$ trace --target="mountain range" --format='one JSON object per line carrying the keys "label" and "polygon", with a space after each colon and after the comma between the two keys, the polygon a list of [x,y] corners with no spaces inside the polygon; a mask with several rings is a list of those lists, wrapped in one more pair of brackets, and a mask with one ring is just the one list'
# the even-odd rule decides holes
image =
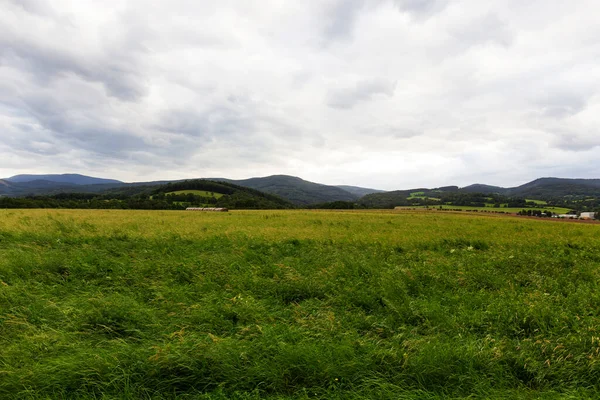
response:
{"label": "mountain range", "polygon": [[20,174],[3,180],[13,183],[25,183],[38,181],[42,181],[72,185],[82,185],[105,184],[121,184],[124,182],[113,179],[106,179],[93,177],[77,174],[58,174],[36,175]]}
{"label": "mountain range", "polygon": [[[103,179],[74,174],[65,174],[63,175],[19,175],[0,180],[0,195],[9,196],[49,195],[61,193],[105,193],[109,192],[134,194],[147,191],[156,186],[171,182],[178,182],[183,180],[127,183],[112,179]],[[278,196],[291,202],[295,205],[299,206],[336,201],[356,201],[365,194],[381,192],[380,190],[351,186],[335,186],[316,183],[304,180],[300,178],[286,175],[275,175],[266,177],[237,180],[222,178],[207,178],[211,180],[225,182],[257,190]]]}
{"label": "mountain range", "polygon": [[425,188],[391,191],[366,195],[360,199],[360,203],[365,206],[375,208],[388,208],[397,205],[405,205],[413,198],[429,199],[433,200],[442,197],[446,197],[450,194],[474,194],[479,193],[489,195],[497,195],[509,198],[515,198],[535,200],[568,201],[592,199],[600,199],[600,179],[575,179],[546,177],[537,179],[519,186],[507,188],[482,184],[475,184],[460,188],[456,186],[449,186],[431,189]]}
{"label": "mountain range", "polygon": [[517,187],[509,188],[505,188],[480,184],[476,184],[465,187],[463,190],[469,192],[492,193],[502,194],[502,195],[519,197],[525,196],[542,197],[555,196],[553,197],[596,195],[600,192],[600,179],[569,179],[545,177],[547,178],[540,178]]}
{"label": "mountain range", "polygon": [[[444,192],[486,193],[533,199],[566,198],[575,197],[600,197],[600,179],[541,178],[519,186],[507,188],[482,184],[475,184],[461,188],[453,185],[434,189],[420,188],[405,190],[388,191],[344,185],[326,185],[304,180],[298,177],[283,175],[273,175],[273,176],[236,180],[224,178],[208,178],[214,181],[221,181],[253,189],[280,197],[298,206],[339,201],[355,202],[359,200],[365,205],[392,204],[399,199],[405,199],[416,193],[422,193],[434,197],[435,193]],[[160,185],[171,182],[179,182],[183,180],[126,183],[115,179],[105,179],[76,174],[18,175],[0,180],[0,196],[9,196],[14,197],[34,195],[50,195],[60,193],[100,193],[104,194],[114,192],[123,193],[132,195],[147,192]]]}

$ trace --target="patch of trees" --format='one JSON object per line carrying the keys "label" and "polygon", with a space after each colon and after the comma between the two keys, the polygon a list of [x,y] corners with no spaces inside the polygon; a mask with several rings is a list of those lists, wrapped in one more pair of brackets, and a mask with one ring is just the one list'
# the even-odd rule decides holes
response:
{"label": "patch of trees", "polygon": [[335,210],[342,209],[348,210],[355,209],[363,209],[367,207],[353,202],[347,201],[335,201],[333,202],[329,202],[317,204],[313,204],[306,207],[309,209],[331,209]]}
{"label": "patch of trees", "polygon": [[203,196],[192,193],[180,194],[170,194],[160,193],[152,196],[153,199],[162,200],[171,203],[177,202],[180,203],[186,203],[192,205],[198,205],[196,206],[207,205],[214,206],[218,199],[214,196]]}
{"label": "patch of trees", "polygon": [[412,191],[391,191],[389,192],[368,194],[359,199],[358,204],[366,208],[383,209],[392,209],[396,206],[408,206],[415,205],[412,201],[408,200]]}
{"label": "patch of trees", "polygon": [[74,193],[69,196],[58,195],[48,196],[34,196],[19,198],[0,197],[0,208],[44,208],[67,209],[145,209],[150,210],[154,209],[169,210],[185,209],[182,205],[168,202],[141,197],[132,197],[124,199],[107,199],[102,196],[90,197],[90,194],[76,194]]}
{"label": "patch of trees", "polygon": [[251,192],[238,191],[230,195],[220,197],[215,204],[216,207],[221,207],[231,209],[288,209],[294,207],[290,203],[271,195],[263,196],[258,196]]}
{"label": "patch of trees", "polygon": [[546,217],[552,217],[553,213],[550,211],[544,210],[544,211],[537,209],[523,209],[516,214],[518,215],[525,216]]}
{"label": "patch of trees", "polygon": [[600,211],[600,198],[581,197],[575,196],[568,196],[564,198],[552,199],[548,200],[548,205],[550,205],[583,211],[596,212]]}
{"label": "patch of trees", "polygon": [[210,192],[225,194],[232,194],[238,190],[237,186],[223,182],[218,182],[201,179],[189,180],[178,182],[174,182],[168,183],[159,187],[154,190],[153,194],[166,193],[185,190],[200,190]]}

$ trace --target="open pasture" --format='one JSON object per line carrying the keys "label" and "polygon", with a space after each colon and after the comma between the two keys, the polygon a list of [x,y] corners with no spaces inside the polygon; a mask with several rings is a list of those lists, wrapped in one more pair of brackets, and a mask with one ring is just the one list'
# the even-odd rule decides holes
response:
{"label": "open pasture", "polygon": [[389,399],[480,398],[597,398],[600,385],[600,226],[554,222],[492,215],[461,215],[418,211],[344,212],[314,211],[235,211],[225,214],[176,211],[70,210],[0,210],[0,398],[187,398],[214,399],[288,398]]}
{"label": "open pasture", "polygon": [[482,207],[468,206],[448,205],[434,206],[436,205],[428,206],[400,206],[396,207],[396,210],[425,209],[436,209],[440,207],[445,210],[457,210],[477,212],[507,213],[515,214],[525,209],[538,209],[542,211],[550,211],[556,214],[564,214],[569,213],[570,209],[563,207],[545,206],[541,206],[538,208],[510,207],[493,207],[493,204],[489,204],[488,206]]}
{"label": "open pasture", "polygon": [[223,194],[221,193],[212,192],[203,190],[177,190],[179,191],[174,191],[166,193],[164,194],[169,195],[183,195],[192,194],[198,196],[219,198],[223,196]]}

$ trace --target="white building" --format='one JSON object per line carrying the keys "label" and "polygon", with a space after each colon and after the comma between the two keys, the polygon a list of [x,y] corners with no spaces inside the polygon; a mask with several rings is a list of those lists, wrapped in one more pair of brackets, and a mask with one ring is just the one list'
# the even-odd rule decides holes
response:
{"label": "white building", "polygon": [[574,219],[578,218],[577,215],[573,214],[562,214],[558,215],[558,218],[569,219]]}
{"label": "white building", "polygon": [[580,218],[590,219],[594,219],[595,217],[595,212],[581,212],[580,214]]}

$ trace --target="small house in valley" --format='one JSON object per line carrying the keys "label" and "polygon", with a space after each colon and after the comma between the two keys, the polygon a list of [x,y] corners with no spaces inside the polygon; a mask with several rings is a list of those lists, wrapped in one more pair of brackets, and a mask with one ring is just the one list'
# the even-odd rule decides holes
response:
{"label": "small house in valley", "polygon": [[228,212],[228,209],[226,208],[205,207],[189,207],[185,209],[187,210],[185,211],[198,211],[217,212]]}

